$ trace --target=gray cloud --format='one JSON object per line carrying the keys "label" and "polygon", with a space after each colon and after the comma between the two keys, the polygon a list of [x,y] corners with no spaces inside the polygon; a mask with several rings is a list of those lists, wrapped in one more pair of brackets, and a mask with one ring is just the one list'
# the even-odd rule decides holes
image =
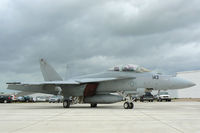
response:
{"label": "gray cloud", "polygon": [[200,2],[197,0],[188,1],[184,0],[171,0],[167,1],[151,0],[126,0],[128,1],[121,0],[117,1],[113,0],[94,1],[90,0],[83,1],[79,0],[56,1],[52,0],[36,0],[32,1],[20,0],[2,0],[0,3],[0,46],[0,70],[1,88],[6,88],[5,82],[19,80],[33,81],[38,81],[42,80],[38,62],[40,58],[46,58],[64,77],[66,73],[66,64],[73,66],[77,74],[90,73],[104,70],[116,64],[121,64],[130,63],[142,65],[148,68],[166,73],[173,73],[179,71],[198,69],[200,68],[199,58],[200,56],[200,19],[199,15],[200,9],[198,6]]}

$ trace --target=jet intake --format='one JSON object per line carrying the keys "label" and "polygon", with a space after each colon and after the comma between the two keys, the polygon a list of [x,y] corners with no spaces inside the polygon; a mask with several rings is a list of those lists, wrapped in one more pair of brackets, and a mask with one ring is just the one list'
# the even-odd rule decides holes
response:
{"label": "jet intake", "polygon": [[98,103],[103,104],[107,104],[112,103],[119,102],[123,100],[123,97],[122,96],[107,94],[102,95],[98,94],[100,95],[96,95],[89,97],[85,97],[84,99],[84,103],[97,103],[100,104]]}

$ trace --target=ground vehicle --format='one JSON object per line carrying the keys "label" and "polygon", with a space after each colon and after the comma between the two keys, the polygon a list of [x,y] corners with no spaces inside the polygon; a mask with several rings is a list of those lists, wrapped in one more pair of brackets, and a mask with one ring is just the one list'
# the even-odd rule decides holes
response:
{"label": "ground vehicle", "polygon": [[17,96],[17,101],[20,102],[24,102],[25,101],[24,97],[20,96],[18,98]]}
{"label": "ground vehicle", "polygon": [[12,101],[12,102],[16,102],[17,100],[16,96],[15,95],[11,95]]}
{"label": "ground vehicle", "polygon": [[50,96],[49,103],[53,103],[58,102],[58,103],[62,102],[62,98],[63,100],[62,96],[52,96],[51,98]]}
{"label": "ground vehicle", "polygon": [[17,101],[20,102],[34,102],[33,97],[29,96],[21,96],[17,98]]}
{"label": "ground vehicle", "polygon": [[0,103],[11,103],[12,101],[12,97],[9,95],[0,95]]}
{"label": "ground vehicle", "polygon": [[44,96],[37,96],[36,98],[36,102],[48,102],[49,101],[48,97]]}
{"label": "ground vehicle", "polygon": [[162,92],[158,93],[157,97],[157,101],[163,102],[162,101],[162,100],[171,101],[171,98],[168,92]]}
{"label": "ground vehicle", "polygon": [[24,96],[24,102],[34,102],[33,97],[28,96]]}
{"label": "ground vehicle", "polygon": [[154,98],[152,94],[150,92],[146,92],[143,96],[140,97],[140,102],[149,101],[149,102],[153,102]]}

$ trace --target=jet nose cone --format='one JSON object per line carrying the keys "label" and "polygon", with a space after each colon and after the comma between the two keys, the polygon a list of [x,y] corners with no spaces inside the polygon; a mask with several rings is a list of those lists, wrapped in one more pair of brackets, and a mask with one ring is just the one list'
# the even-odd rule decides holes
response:
{"label": "jet nose cone", "polygon": [[172,85],[171,88],[174,89],[179,89],[188,88],[196,85],[196,84],[192,82],[178,77],[175,77],[171,79],[172,83],[171,81]]}
{"label": "jet nose cone", "polygon": [[183,79],[179,79],[180,83],[183,89],[184,88],[188,88],[196,85],[196,84],[190,81]]}
{"label": "jet nose cone", "polygon": [[196,86],[196,84],[190,81],[186,81],[188,82],[187,85],[189,87]]}

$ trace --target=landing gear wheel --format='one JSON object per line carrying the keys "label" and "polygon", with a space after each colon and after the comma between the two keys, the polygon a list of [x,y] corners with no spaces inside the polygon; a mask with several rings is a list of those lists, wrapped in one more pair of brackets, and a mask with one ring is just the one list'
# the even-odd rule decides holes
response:
{"label": "landing gear wheel", "polygon": [[63,107],[65,108],[69,108],[70,106],[70,101],[68,100],[64,100],[63,103]]}
{"label": "landing gear wheel", "polygon": [[129,109],[129,104],[130,103],[126,102],[124,104],[124,109]]}
{"label": "landing gear wheel", "polygon": [[131,101],[129,104],[129,109],[133,109],[134,107],[134,105]]}
{"label": "landing gear wheel", "polygon": [[95,103],[91,103],[91,108],[93,108],[97,107],[97,104]]}

